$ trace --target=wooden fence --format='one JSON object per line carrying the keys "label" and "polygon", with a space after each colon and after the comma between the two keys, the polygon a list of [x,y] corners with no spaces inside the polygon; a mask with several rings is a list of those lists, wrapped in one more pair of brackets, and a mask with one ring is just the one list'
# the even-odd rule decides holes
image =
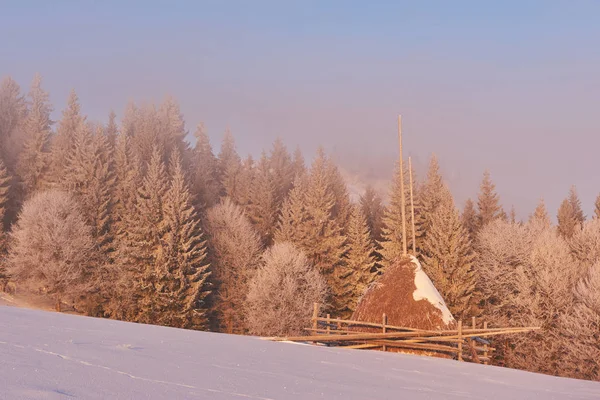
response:
{"label": "wooden fence", "polygon": [[539,329],[538,327],[489,328],[487,322],[483,322],[479,328],[476,318],[472,318],[470,327],[464,326],[462,321],[458,321],[456,329],[448,330],[427,330],[388,325],[386,314],[382,314],[382,324],[332,318],[328,313],[325,318],[318,315],[319,305],[315,303],[312,320],[312,326],[306,329],[310,335],[272,339],[278,341],[309,342],[355,349],[376,349],[386,351],[400,351],[412,350],[448,356],[462,361],[466,360],[478,363],[488,364],[495,349],[488,340],[483,339],[492,336],[523,333]]}

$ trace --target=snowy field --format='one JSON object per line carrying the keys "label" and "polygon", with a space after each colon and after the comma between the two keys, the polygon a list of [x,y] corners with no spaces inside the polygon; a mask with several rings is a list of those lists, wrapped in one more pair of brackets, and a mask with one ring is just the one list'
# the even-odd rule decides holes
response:
{"label": "snowy field", "polygon": [[552,377],[508,369],[463,363],[448,360],[370,351],[348,350],[287,343],[277,343],[255,338],[190,331],[105,320],[4,306],[0,306],[0,399],[7,399],[330,399],[600,399],[600,383]]}

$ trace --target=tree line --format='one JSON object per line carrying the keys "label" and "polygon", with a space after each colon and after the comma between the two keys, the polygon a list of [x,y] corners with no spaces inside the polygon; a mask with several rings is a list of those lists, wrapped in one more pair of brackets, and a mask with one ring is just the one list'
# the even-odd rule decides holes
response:
{"label": "tree line", "polygon": [[[386,204],[371,186],[353,203],[338,167],[321,148],[308,166],[298,148],[292,154],[279,139],[257,159],[239,157],[232,132],[227,131],[216,155],[202,124],[197,125],[192,145],[177,101],[167,97],[160,105],[128,103],[119,122],[112,111],[105,124],[91,122],[82,114],[77,94],[72,91],[58,121],[51,121],[52,106],[38,74],[26,95],[12,78],[5,78],[0,85],[0,217],[2,221],[0,280],[54,296],[58,307],[66,302],[88,315],[169,326],[244,334],[273,335],[300,334],[308,324],[315,300],[334,316],[349,318],[366,288],[402,254],[401,195],[400,170],[396,170]],[[477,316],[498,325],[540,325],[543,330],[497,342],[496,363],[545,373],[598,380],[600,376],[600,196],[596,203],[593,218],[586,219],[574,187],[558,209],[558,225],[553,225],[542,200],[527,221],[518,221],[513,210],[505,213],[489,173],[485,171],[476,201],[468,200],[460,212],[442,176],[436,157],[432,157],[427,174],[421,179],[415,176],[415,249],[422,264],[457,319]],[[408,171],[404,171],[405,190],[408,197]],[[408,235],[408,248],[412,248],[412,235]]]}

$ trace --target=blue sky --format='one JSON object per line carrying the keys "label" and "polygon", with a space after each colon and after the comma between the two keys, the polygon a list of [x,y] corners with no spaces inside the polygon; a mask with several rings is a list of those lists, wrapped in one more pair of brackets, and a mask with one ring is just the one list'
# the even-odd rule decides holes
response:
{"label": "blue sky", "polygon": [[592,215],[593,200],[600,190],[600,181],[596,172],[599,143],[597,111],[600,100],[600,1],[392,1],[388,2],[314,1],[0,1],[0,76],[10,75],[26,88],[35,72],[41,72],[58,116],[70,89],[75,88],[90,119],[105,120],[111,107],[120,115],[127,101],[159,101],[169,93],[178,99],[190,130],[203,120],[216,147],[225,128],[229,125],[238,142],[240,152],[257,154],[280,135],[291,148],[299,145],[309,154],[321,143],[349,168],[386,178],[397,155],[396,132],[397,113],[403,115],[406,154],[413,156],[421,176],[431,153],[436,153],[459,205],[476,193],[483,171],[489,168],[506,209],[514,204],[522,218],[528,215],[542,196],[553,215],[572,183],[577,185],[587,214]]}

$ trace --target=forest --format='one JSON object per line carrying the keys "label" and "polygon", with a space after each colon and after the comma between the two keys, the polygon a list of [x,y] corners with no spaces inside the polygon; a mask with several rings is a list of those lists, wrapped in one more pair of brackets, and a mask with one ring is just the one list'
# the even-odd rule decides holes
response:
{"label": "forest", "polygon": [[[111,111],[104,124],[90,121],[82,112],[77,94],[72,91],[58,121],[50,120],[54,108],[38,74],[25,91],[9,76],[0,83],[0,213],[3,223],[1,240],[0,289],[37,292],[54,298],[58,311],[66,303],[85,315],[183,328],[265,336],[299,334],[309,323],[314,301],[323,304],[327,312],[341,318],[349,318],[366,288],[402,254],[401,185],[408,192],[409,172],[405,170],[403,186],[397,169],[385,200],[369,186],[357,202],[351,201],[341,170],[322,148],[308,161],[298,149],[290,150],[278,139],[256,159],[238,154],[232,132],[226,131],[216,153],[202,124],[189,132],[176,100],[168,96],[160,105],[129,103],[119,118]],[[557,211],[556,225],[542,201],[524,222],[503,208],[490,174],[484,171],[479,192],[459,211],[434,155],[424,176],[414,176],[415,242],[416,255],[457,319],[482,318],[498,326],[542,326],[542,330],[495,341],[497,365],[581,379],[600,380],[600,196],[588,218],[573,186]],[[412,235],[407,235],[409,250],[413,248]]]}

